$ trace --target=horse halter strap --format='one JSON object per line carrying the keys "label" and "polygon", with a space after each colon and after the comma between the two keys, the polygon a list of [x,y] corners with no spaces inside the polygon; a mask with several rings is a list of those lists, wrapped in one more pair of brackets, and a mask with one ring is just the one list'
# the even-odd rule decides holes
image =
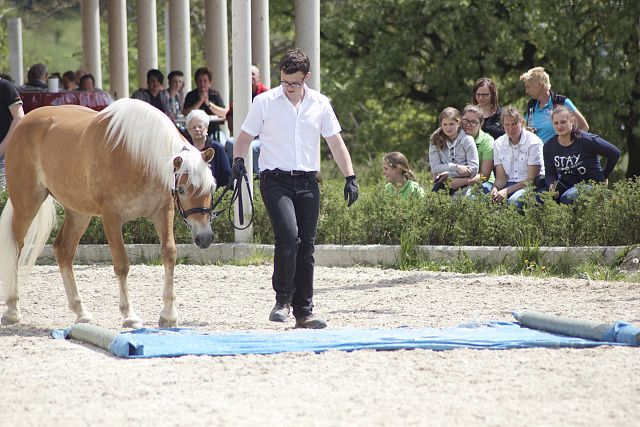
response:
{"label": "horse halter strap", "polygon": [[212,196],[212,202],[210,207],[201,207],[193,208],[186,210],[182,207],[180,200],[179,194],[177,190],[178,186],[178,179],[184,174],[175,174],[175,179],[174,188],[172,191],[174,200],[178,209],[178,211],[185,225],[190,229],[192,228],[187,219],[188,216],[194,214],[204,213],[209,215],[209,221],[211,222],[215,216],[213,212],[214,207],[213,200],[213,193]]}

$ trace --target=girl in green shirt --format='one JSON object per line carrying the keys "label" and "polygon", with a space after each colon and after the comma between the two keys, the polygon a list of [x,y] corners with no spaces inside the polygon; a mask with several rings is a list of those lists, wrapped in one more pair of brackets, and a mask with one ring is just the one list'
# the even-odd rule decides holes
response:
{"label": "girl in green shirt", "polygon": [[383,173],[388,182],[385,187],[387,192],[399,194],[404,199],[414,196],[424,197],[424,190],[418,183],[414,174],[410,169],[408,161],[402,153],[398,152],[391,152],[383,156]]}

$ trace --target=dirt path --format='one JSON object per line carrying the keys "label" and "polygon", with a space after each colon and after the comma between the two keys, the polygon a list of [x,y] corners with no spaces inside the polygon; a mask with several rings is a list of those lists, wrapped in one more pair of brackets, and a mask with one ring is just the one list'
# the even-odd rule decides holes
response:
{"label": "dirt path", "polygon": [[[315,354],[292,353],[267,356],[210,357],[134,360],[118,359],[94,347],[47,337],[50,329],[70,326],[74,319],[68,308],[57,266],[36,266],[31,284],[21,289],[22,327],[0,327],[0,425],[15,426],[151,425],[155,426],[214,425],[383,425],[546,425],[615,426],[636,425],[640,396],[640,348],[609,347],[581,350],[530,349],[499,351],[458,350],[438,352],[421,350],[384,352],[364,351]],[[511,311],[524,309],[601,321],[625,320],[640,325],[640,284],[632,283],[438,273],[357,268],[318,268],[316,275],[316,313],[329,320],[330,327],[447,327],[474,320],[512,320]],[[209,331],[254,330],[287,331],[293,324],[275,324],[266,320],[274,298],[270,283],[271,266],[180,266],[176,267],[176,276],[180,325]],[[84,301],[98,325],[120,330],[117,284],[110,266],[76,266],[76,275]],[[130,276],[132,299],[146,326],[156,327],[161,301],[162,267],[133,265]]]}

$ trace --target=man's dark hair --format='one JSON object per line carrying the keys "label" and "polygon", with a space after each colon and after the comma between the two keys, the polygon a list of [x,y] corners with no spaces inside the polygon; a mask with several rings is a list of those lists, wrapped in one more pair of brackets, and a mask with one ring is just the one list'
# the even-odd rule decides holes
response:
{"label": "man's dark hair", "polygon": [[14,81],[11,75],[3,73],[0,73],[0,78],[10,81],[10,82],[14,82]]}
{"label": "man's dark hair", "polygon": [[65,79],[70,82],[74,82],[75,80],[75,72],[70,70],[68,71],[67,71],[61,76]]}
{"label": "man's dark hair", "polygon": [[41,63],[38,63],[33,65],[28,69],[27,78],[28,82],[32,82],[38,80],[45,80],[49,71],[45,65]]}
{"label": "man's dark hair", "polygon": [[162,72],[160,70],[156,69],[150,69],[147,73],[147,81],[148,81],[152,78],[150,77],[155,77],[161,85],[162,83],[163,85],[164,76]]}
{"label": "man's dark hair", "polygon": [[86,74],[82,76],[80,80],[80,87],[82,87],[82,83],[86,80],[91,80],[95,88],[95,79],[93,75],[91,74]]}
{"label": "man's dark hair", "polygon": [[168,75],[167,79],[169,83],[171,81],[173,77],[184,77],[184,73],[182,71],[176,70],[175,71],[171,71]]}
{"label": "man's dark hair", "polygon": [[212,80],[212,74],[210,70],[206,67],[200,67],[202,68],[198,68],[195,73],[195,80],[197,81],[199,76],[202,75],[206,74],[208,76],[209,80]]}
{"label": "man's dark hair", "polygon": [[294,74],[297,72],[301,72],[306,75],[310,69],[310,61],[307,55],[299,49],[295,47],[295,49],[288,50],[282,58],[279,65],[279,70],[287,74]]}

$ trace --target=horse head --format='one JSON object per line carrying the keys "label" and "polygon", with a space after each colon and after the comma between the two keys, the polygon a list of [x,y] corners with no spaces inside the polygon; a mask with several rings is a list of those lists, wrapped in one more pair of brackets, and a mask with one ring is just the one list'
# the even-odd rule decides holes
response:
{"label": "horse head", "polygon": [[184,222],[191,231],[192,237],[195,244],[202,249],[208,248],[213,241],[213,233],[211,227],[213,193],[216,187],[215,180],[212,175],[208,163],[213,159],[214,151],[210,148],[202,152],[194,148],[183,150],[173,158],[173,162],[175,179],[174,198],[178,211]]}

